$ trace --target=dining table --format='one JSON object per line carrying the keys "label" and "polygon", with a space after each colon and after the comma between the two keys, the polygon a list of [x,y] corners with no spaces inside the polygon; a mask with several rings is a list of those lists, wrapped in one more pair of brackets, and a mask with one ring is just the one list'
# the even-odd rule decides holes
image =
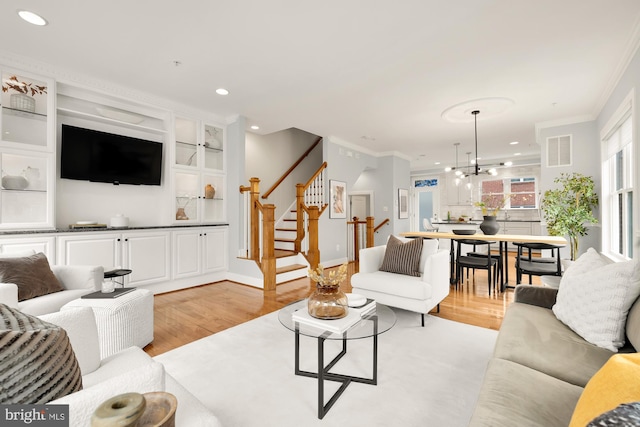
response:
{"label": "dining table", "polygon": [[507,247],[507,243],[541,243],[559,246],[566,246],[568,243],[564,237],[560,236],[536,235],[524,235],[502,234],[487,235],[480,232],[475,234],[458,234],[451,232],[425,231],[403,232],[399,234],[406,238],[441,239],[451,239],[450,260],[450,283],[455,284],[459,280],[456,276],[455,261],[455,241],[469,239],[493,242],[499,243],[499,252],[504,261],[504,275],[500,291],[503,292],[508,288],[514,288],[515,286],[509,284],[508,254]]}

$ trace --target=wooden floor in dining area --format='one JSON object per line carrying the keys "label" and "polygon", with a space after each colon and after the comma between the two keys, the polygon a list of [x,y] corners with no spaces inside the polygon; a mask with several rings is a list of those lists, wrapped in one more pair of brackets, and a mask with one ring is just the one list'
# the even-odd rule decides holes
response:
{"label": "wooden floor in dining area", "polygon": [[[277,310],[294,301],[307,297],[313,289],[308,278],[303,278],[279,285],[276,291],[266,293],[259,289],[229,281],[223,281],[155,296],[154,319],[154,342],[145,347],[145,351],[152,356],[160,354],[185,344],[237,325]],[[486,272],[478,270],[475,275],[476,279],[456,288],[452,286],[450,294],[440,305],[440,314],[432,310],[432,315],[451,320],[492,329],[499,329],[507,306],[513,301],[513,290],[508,290],[502,293],[488,293]],[[509,275],[510,283],[515,283],[514,255],[510,253],[509,266]],[[352,262],[349,266],[349,277],[357,271],[357,264]],[[342,285],[345,292],[351,292],[350,279]],[[540,284],[539,278],[533,277],[534,286]],[[416,324],[419,328],[419,316],[416,314]]]}

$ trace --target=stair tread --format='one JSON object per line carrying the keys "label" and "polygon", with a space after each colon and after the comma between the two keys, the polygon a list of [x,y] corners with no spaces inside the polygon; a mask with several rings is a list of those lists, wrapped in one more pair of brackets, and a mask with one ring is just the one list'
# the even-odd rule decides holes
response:
{"label": "stair tread", "polygon": [[280,267],[276,269],[276,274],[289,272],[302,269],[306,269],[307,267],[306,265],[298,264],[294,264],[292,265],[291,265]]}
{"label": "stair tread", "polygon": [[297,255],[297,252],[290,250],[278,249],[276,248],[274,252],[275,257],[278,258],[282,258],[286,257],[293,256]]}
{"label": "stair tread", "polygon": [[295,241],[295,239],[279,238],[275,238],[274,241],[281,242],[294,243]]}
{"label": "stair tread", "polygon": [[297,232],[297,229],[285,228],[277,228],[274,230],[278,231],[295,232]]}

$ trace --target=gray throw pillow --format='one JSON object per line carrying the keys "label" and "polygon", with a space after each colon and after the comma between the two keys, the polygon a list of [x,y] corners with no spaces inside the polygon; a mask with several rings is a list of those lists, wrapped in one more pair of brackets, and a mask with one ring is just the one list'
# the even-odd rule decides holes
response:
{"label": "gray throw pillow", "polygon": [[590,422],[587,427],[640,427],[640,402],[634,402],[632,403],[628,403],[622,404],[611,410],[599,416]]}
{"label": "gray throw pillow", "polygon": [[422,250],[422,239],[418,238],[408,242],[404,243],[391,234],[388,240],[382,265],[379,270],[394,273],[418,277],[422,276],[419,270],[420,259]]}
{"label": "gray throw pillow", "polygon": [[4,305],[0,303],[0,404],[43,404],[82,389],[82,380],[80,368],[66,331],[62,328]]}
{"label": "gray throw pillow", "polygon": [[0,283],[12,283],[18,286],[18,301],[22,301],[44,295],[60,291],[64,289],[51,270],[46,257],[42,252],[31,256],[15,258],[0,258]]}

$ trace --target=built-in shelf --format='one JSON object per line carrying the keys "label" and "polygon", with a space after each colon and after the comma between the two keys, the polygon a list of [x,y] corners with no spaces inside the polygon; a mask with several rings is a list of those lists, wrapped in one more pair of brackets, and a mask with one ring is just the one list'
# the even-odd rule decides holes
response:
{"label": "built-in shelf", "polygon": [[24,117],[36,120],[45,121],[47,120],[47,115],[38,113],[21,110],[9,107],[4,106],[2,107],[4,114],[22,117]]}
{"label": "built-in shelf", "polygon": [[0,191],[4,192],[19,193],[41,193],[46,194],[47,192],[46,190],[28,189],[21,189],[23,190],[15,189],[9,189],[1,188]]}

